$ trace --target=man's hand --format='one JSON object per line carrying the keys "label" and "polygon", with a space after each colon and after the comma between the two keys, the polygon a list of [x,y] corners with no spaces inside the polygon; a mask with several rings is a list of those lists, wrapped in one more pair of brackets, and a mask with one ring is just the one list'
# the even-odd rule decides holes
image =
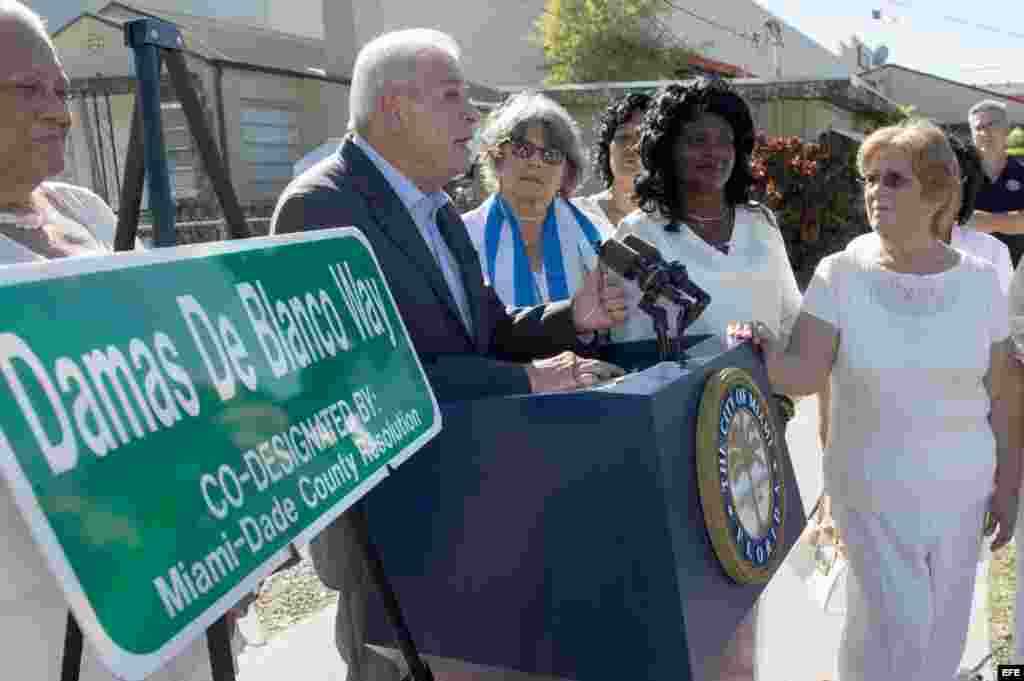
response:
{"label": "man's hand", "polygon": [[969,224],[978,231],[988,233],[1017,234],[1024,234],[1024,212],[1018,211],[1003,213],[991,213],[986,211],[974,210]]}
{"label": "man's hand", "polygon": [[615,365],[597,360],[581,358],[571,352],[564,352],[553,357],[536,360],[526,366],[532,393],[562,392],[575,390],[587,387],[596,383],[623,375],[624,371]]}
{"label": "man's hand", "polygon": [[984,531],[987,536],[997,532],[990,546],[993,553],[1003,548],[1012,539],[1018,514],[1019,494],[1019,485],[1012,482],[1001,483],[997,480],[995,490],[990,501],[988,518]]}
{"label": "man's hand", "polygon": [[572,305],[574,325],[578,333],[583,334],[595,331],[613,328],[621,324],[627,317],[625,291],[621,283],[607,280],[603,269],[600,265],[585,276],[583,284],[573,297]]}

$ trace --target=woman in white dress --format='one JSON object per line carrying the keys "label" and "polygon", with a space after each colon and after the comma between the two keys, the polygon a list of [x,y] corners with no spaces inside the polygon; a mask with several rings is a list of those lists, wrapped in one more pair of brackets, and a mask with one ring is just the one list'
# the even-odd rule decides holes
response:
{"label": "woman in white dress", "polygon": [[521,307],[568,299],[579,288],[585,276],[596,269],[599,243],[610,234],[612,227],[601,210],[569,198],[581,181],[586,162],[578,127],[563,107],[541,93],[525,92],[512,97],[492,115],[481,134],[484,146],[481,155],[483,178],[492,195],[477,208],[461,216],[480,258],[484,275],[506,306]]}
{"label": "woman in white dress", "polygon": [[[117,219],[105,202],[87,189],[45,180],[63,171],[66,136],[72,122],[67,105],[69,82],[40,18],[22,4],[5,0],[0,5],[0,117],[4,122],[0,129],[0,265],[41,262],[57,258],[110,255]],[[16,505],[6,481],[0,484],[0,525],[5,549],[0,557],[0,629],[9,677],[25,681],[55,681],[60,678],[68,608],[62,589],[46,563]],[[206,681],[211,678],[206,641],[200,638],[165,667],[147,678],[159,681]],[[80,676],[81,681],[112,681],[113,675],[99,663],[90,641],[86,638]]]}
{"label": "woman in white dress", "polygon": [[635,191],[635,178],[642,169],[638,147],[640,127],[645,113],[651,101],[651,96],[643,93],[634,93],[619,98],[611,102],[602,115],[596,133],[594,166],[605,187],[603,191],[592,195],[572,199],[577,205],[604,214],[610,224],[616,226],[621,220],[638,207]]}
{"label": "woman in white dress", "polygon": [[[978,190],[985,181],[980,157],[971,142],[963,140],[954,134],[946,136],[956,156],[961,176],[961,204],[953,223],[939,232],[939,238],[949,246],[992,263],[996,270],[1002,295],[1008,295],[1011,277],[1013,273],[1008,247],[992,235],[974,230],[970,225]],[[963,670],[973,669],[984,659],[990,648],[988,593],[987,588],[978,588],[987,585],[991,554],[987,547],[983,547],[977,570],[977,577],[965,654],[961,664]],[[828,420],[830,408],[830,392],[827,386],[819,395],[819,418],[822,446],[828,439]],[[1002,300],[992,300],[990,305],[995,314],[1006,314]],[[862,241],[874,239],[873,233],[859,237],[850,244],[851,248],[859,248]],[[831,519],[827,515],[822,518],[827,525]],[[830,507],[827,498],[823,503],[824,508]]]}
{"label": "woman in white dress", "polygon": [[[644,171],[635,183],[641,209],[632,213],[617,227],[616,239],[635,234],[658,248],[665,260],[684,263],[692,280],[711,295],[711,303],[687,332],[725,337],[728,323],[737,319],[764,318],[776,334],[787,335],[799,311],[802,299],[774,215],[766,207],[747,201],[751,184],[750,157],[754,142],[754,124],[747,104],[722,80],[700,80],[690,87],[668,85],[655,96],[642,125],[640,149]],[[754,679],[758,644],[755,624],[763,616],[754,611],[746,618],[724,652],[720,679]],[[631,311],[624,326],[612,331],[612,340],[620,343],[655,338],[653,320],[636,308],[641,294],[635,285],[626,286],[627,306]],[[801,581],[796,578],[778,587],[797,594],[796,598],[811,600]],[[812,433],[814,410],[799,414],[798,423],[808,423]],[[817,452],[800,455],[817,462]],[[790,442],[797,433],[786,432]],[[670,310],[670,320],[675,321],[675,310]]]}
{"label": "woman in white dress", "polygon": [[762,347],[771,383],[791,394],[813,394],[831,380],[831,415],[824,463],[825,483],[837,525],[844,538],[852,576],[838,664],[841,681],[888,679],[954,679],[966,636],[985,512],[992,513],[993,551],[1007,544],[1014,531],[1020,482],[1019,439],[1019,370],[1011,363],[1007,316],[991,313],[1005,299],[993,264],[944,244],[942,237],[960,207],[960,179],[957,161],[942,131],[929,123],[877,130],[862,144],[857,162],[865,183],[865,205],[874,234],[856,240],[847,249],[822,260],[805,295],[802,311],[787,345],[761,321],[750,325],[754,343]]}
{"label": "woman in white dress", "polygon": [[[711,294],[711,303],[688,331],[724,337],[729,321],[755,317],[766,319],[776,332],[787,333],[799,311],[801,297],[775,217],[766,207],[748,201],[752,179],[749,162],[754,140],[754,128],[748,105],[722,80],[702,80],[690,87],[671,85],[659,92],[650,108],[641,133],[641,156],[644,170],[635,183],[640,208],[623,220],[614,234],[618,240],[633,233],[656,247],[667,261],[678,260],[686,266],[691,279]],[[636,310],[622,327],[611,332],[613,341],[624,342],[654,338],[653,321],[643,313]],[[636,286],[627,287],[628,302],[634,308],[641,294]]]}

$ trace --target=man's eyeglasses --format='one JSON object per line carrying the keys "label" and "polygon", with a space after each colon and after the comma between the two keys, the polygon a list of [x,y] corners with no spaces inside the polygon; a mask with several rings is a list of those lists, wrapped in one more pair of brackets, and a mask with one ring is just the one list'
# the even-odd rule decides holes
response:
{"label": "man's eyeglasses", "polygon": [[857,181],[864,187],[875,187],[880,184],[887,189],[900,190],[911,184],[913,180],[911,177],[895,171],[888,171],[884,173],[870,173],[862,177]]}
{"label": "man's eyeglasses", "polygon": [[566,160],[566,153],[558,148],[541,147],[533,144],[527,140],[518,138],[511,138],[505,141],[509,144],[512,154],[518,158],[525,160],[533,158],[538,151],[543,162],[550,165],[558,165]]}
{"label": "man's eyeglasses", "polygon": [[74,98],[74,94],[62,86],[52,89],[39,82],[2,82],[0,86],[0,91],[12,92],[28,103],[33,104],[44,101],[51,94],[66,105]]}

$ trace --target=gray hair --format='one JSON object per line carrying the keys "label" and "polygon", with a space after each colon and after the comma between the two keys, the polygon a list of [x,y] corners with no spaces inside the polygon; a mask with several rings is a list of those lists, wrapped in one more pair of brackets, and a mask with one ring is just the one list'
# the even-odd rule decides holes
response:
{"label": "gray hair", "polygon": [[372,113],[376,111],[378,98],[392,89],[413,86],[417,77],[417,59],[422,53],[432,50],[438,50],[446,53],[457,62],[460,58],[460,50],[454,39],[447,34],[432,29],[416,28],[382,34],[368,43],[360,50],[353,67],[349,106],[350,110],[349,129],[364,130]]}
{"label": "gray hair", "polygon": [[987,111],[995,113],[1004,125],[1009,123],[1006,104],[997,100],[990,99],[979,102],[972,106],[968,113],[968,119],[972,118],[976,114]]}
{"label": "gray hair", "polygon": [[0,0],[0,20],[12,20],[36,34],[48,45],[53,49],[53,44],[48,31],[45,20],[36,12],[17,0]]}
{"label": "gray hair", "polygon": [[513,137],[524,137],[530,125],[539,125],[544,129],[545,145],[565,152],[568,169],[559,192],[565,197],[569,197],[582,182],[587,165],[586,156],[579,127],[570,114],[559,104],[543,94],[532,91],[525,91],[514,95],[492,114],[480,136],[484,148],[481,155],[484,186],[491,191],[497,191],[496,151],[499,145]]}

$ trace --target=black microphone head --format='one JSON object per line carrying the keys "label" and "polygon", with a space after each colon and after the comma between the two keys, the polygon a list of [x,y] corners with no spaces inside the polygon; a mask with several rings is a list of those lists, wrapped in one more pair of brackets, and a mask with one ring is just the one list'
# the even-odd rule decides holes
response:
{"label": "black microphone head", "polygon": [[641,256],[656,261],[662,261],[663,258],[658,249],[654,245],[638,236],[633,234],[629,234],[622,239],[623,243],[632,249]]}
{"label": "black microphone head", "polygon": [[629,280],[635,279],[638,275],[641,258],[637,252],[622,242],[609,238],[602,243],[599,250],[599,258],[601,262],[617,273]]}

